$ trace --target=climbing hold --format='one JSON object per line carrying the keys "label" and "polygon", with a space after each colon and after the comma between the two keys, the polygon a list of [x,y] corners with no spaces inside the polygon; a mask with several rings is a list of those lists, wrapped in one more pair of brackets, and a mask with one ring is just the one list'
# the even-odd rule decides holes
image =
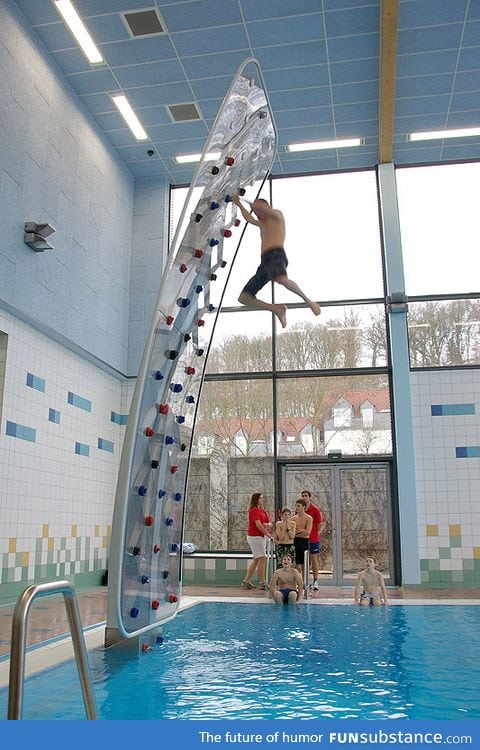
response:
{"label": "climbing hold", "polygon": [[211,172],[213,175],[217,175],[219,172],[220,171],[218,166],[213,166],[211,170]]}
{"label": "climbing hold", "polygon": [[194,403],[195,401],[194,396],[192,395],[188,395],[185,400],[186,400],[187,403]]}
{"label": "climbing hold", "polygon": [[197,248],[194,252],[194,257],[199,258],[203,257],[203,253],[204,254],[202,250]]}
{"label": "climbing hold", "polygon": [[179,545],[176,543],[172,543],[170,546],[171,551],[173,552],[177,552],[179,549]]}
{"label": "climbing hold", "polygon": [[163,373],[162,375],[161,371],[157,370],[154,374],[154,378],[159,381],[163,379]]}
{"label": "climbing hold", "polygon": [[174,321],[174,317],[170,315],[168,317],[167,315],[166,321],[167,325],[171,325]]}
{"label": "climbing hold", "polygon": [[163,636],[161,635],[157,635],[155,638],[155,643],[158,645],[163,644],[164,640]]}
{"label": "climbing hold", "polygon": [[162,498],[166,495],[166,491],[162,489],[161,488],[158,492],[158,496],[160,500]]}
{"label": "climbing hold", "polygon": [[156,555],[160,550],[160,546],[157,544],[156,544],[153,549],[153,551]]}
{"label": "climbing hold", "polygon": [[191,335],[187,333],[188,334],[185,334],[183,339],[185,343],[189,341],[190,341],[191,337]]}
{"label": "climbing hold", "polygon": [[151,516],[146,516],[145,519],[145,524],[146,526],[150,526],[153,525],[154,521],[154,518]]}
{"label": "climbing hold", "polygon": [[167,357],[171,360],[174,360],[178,355],[178,351],[176,350],[168,350],[165,352]]}
{"label": "climbing hold", "polygon": [[132,552],[133,555],[136,556],[140,555],[141,552],[141,548],[137,546],[134,546]]}
{"label": "climbing hold", "polygon": [[187,446],[185,445],[187,444],[183,443],[180,445],[180,449],[183,453],[185,451]]}
{"label": "climbing hold", "polygon": [[159,413],[166,414],[168,413],[169,409],[169,408],[168,404],[160,404],[159,403],[158,408]]}
{"label": "climbing hold", "polygon": [[210,209],[213,210],[215,210],[219,208],[219,204],[217,202],[213,201],[212,201],[210,205]]}
{"label": "climbing hold", "polygon": [[165,524],[168,526],[172,526],[174,522],[175,521],[171,518],[167,517],[165,520]]}
{"label": "climbing hold", "polygon": [[179,501],[183,498],[182,497],[181,493],[177,492],[176,494],[175,492],[174,499],[175,501]]}
{"label": "climbing hold", "polygon": [[185,369],[186,374],[191,375],[195,374],[195,368],[190,366],[187,366]]}
{"label": "climbing hold", "polygon": [[225,165],[230,166],[232,166],[233,165],[235,161],[234,157],[233,157],[229,156],[231,157],[226,157],[224,161]]}
{"label": "climbing hold", "polygon": [[154,434],[154,430],[150,427],[147,427],[144,432],[144,434],[148,437],[153,437],[155,433]]}
{"label": "climbing hold", "polygon": [[180,415],[176,417],[176,419],[177,423],[182,424],[185,422],[185,417],[182,415]]}
{"label": "climbing hold", "polygon": [[166,579],[168,577],[169,573],[169,571],[165,570],[163,572],[162,570],[162,575],[163,579]]}
{"label": "climbing hold", "polygon": [[183,262],[180,266],[180,272],[183,273],[187,271],[187,265],[184,263]]}
{"label": "climbing hold", "polygon": [[232,231],[228,229],[223,229],[222,228],[221,233],[225,238],[228,238],[232,236]]}
{"label": "climbing hold", "polygon": [[219,241],[215,239],[211,238],[213,239],[210,239],[209,244],[210,247],[213,247],[219,244]]}
{"label": "climbing hold", "polygon": [[196,352],[197,356],[202,356],[204,353],[204,349],[198,349]]}
{"label": "climbing hold", "polygon": [[215,306],[213,304],[209,304],[208,309],[209,312],[214,312],[215,310]]}
{"label": "climbing hold", "polygon": [[203,319],[199,319],[197,322],[197,326],[200,327],[204,326],[205,325],[205,321]]}
{"label": "climbing hold", "polygon": [[229,194],[227,194],[224,199],[225,203],[232,202],[232,199],[233,200],[231,195]]}
{"label": "climbing hold", "polygon": [[202,218],[202,214],[197,213],[195,216],[195,222],[198,223],[200,222]]}
{"label": "climbing hold", "polygon": [[149,576],[145,575],[142,575],[141,578],[141,582],[142,584],[146,584],[150,582]]}
{"label": "climbing hold", "polygon": [[177,596],[173,594],[169,594],[168,596],[168,600],[170,603],[174,603],[178,601],[178,597]]}
{"label": "climbing hold", "polygon": [[217,275],[212,273],[210,277],[211,282],[212,281],[216,281],[217,279]]}
{"label": "climbing hold", "polygon": [[223,268],[225,268],[227,264],[227,261],[223,260],[222,262],[221,260],[220,266]]}
{"label": "climbing hold", "polygon": [[144,653],[149,651],[150,649],[149,645],[147,643],[143,643],[141,647],[141,651]]}
{"label": "climbing hold", "polygon": [[174,438],[171,436],[166,436],[165,439],[165,444],[169,445],[174,443]]}
{"label": "climbing hold", "polygon": [[178,468],[178,466],[176,465],[172,465],[170,469],[170,471],[173,475],[174,474],[177,472]]}
{"label": "climbing hold", "polygon": [[247,191],[243,188],[239,188],[238,191],[237,191],[240,196],[244,196],[246,192]]}
{"label": "climbing hold", "polygon": [[179,383],[171,383],[169,387],[170,387],[170,390],[176,393],[178,393],[182,391],[183,389],[182,385]]}
{"label": "climbing hold", "polygon": [[190,303],[190,299],[186,298],[178,298],[177,300],[177,304],[179,307],[186,308]]}
{"label": "climbing hold", "polygon": [[154,469],[158,468],[159,464],[159,461],[155,459],[154,458],[151,462],[151,468]]}
{"label": "climbing hold", "polygon": [[136,607],[132,607],[130,611],[130,615],[132,618],[136,618],[137,617],[139,613],[139,609]]}
{"label": "climbing hold", "polygon": [[199,285],[198,284],[195,288],[195,292],[198,294],[200,294],[203,290],[203,286]]}
{"label": "climbing hold", "polygon": [[147,487],[143,485],[140,485],[138,489],[138,495],[143,497],[144,496],[146,495],[147,491]]}
{"label": "climbing hold", "polygon": [[238,227],[241,223],[240,219],[235,219],[234,222],[234,226],[237,227]]}
{"label": "climbing hold", "polygon": [[159,608],[160,602],[157,600],[153,600],[151,604],[151,606],[153,610],[157,610]]}

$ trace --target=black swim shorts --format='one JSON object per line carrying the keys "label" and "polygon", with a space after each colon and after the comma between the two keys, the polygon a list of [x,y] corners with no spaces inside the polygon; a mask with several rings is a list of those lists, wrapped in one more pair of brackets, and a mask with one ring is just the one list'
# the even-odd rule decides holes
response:
{"label": "black swim shorts", "polygon": [[270,281],[273,281],[276,277],[287,273],[288,260],[284,249],[280,247],[271,249],[262,253],[261,258],[261,262],[255,274],[247,283],[242,291],[246,292],[254,296]]}

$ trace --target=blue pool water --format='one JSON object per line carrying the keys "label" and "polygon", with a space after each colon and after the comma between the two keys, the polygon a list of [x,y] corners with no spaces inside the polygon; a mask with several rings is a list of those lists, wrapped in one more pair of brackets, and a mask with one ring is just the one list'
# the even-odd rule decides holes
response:
{"label": "blue pool water", "polygon": [[[186,610],[164,628],[164,643],[147,653],[129,657],[115,649],[93,652],[91,659],[100,718],[105,719],[381,719],[480,719],[480,606],[392,606],[388,608],[360,608],[352,606],[318,606],[280,607],[250,604],[204,603]],[[81,719],[85,717],[75,665],[69,662],[26,680],[24,710],[24,719]],[[7,694],[0,693],[0,718],[6,717]]]}

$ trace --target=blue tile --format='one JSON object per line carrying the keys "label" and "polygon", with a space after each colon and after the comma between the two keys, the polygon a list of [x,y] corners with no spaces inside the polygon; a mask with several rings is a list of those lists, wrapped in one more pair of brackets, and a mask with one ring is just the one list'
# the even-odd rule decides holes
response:
{"label": "blue tile", "polygon": [[431,415],[434,416],[442,416],[443,414],[442,405],[431,405]]}
{"label": "blue tile", "polygon": [[[120,66],[115,69],[115,73],[118,83],[113,87],[105,87],[115,91],[119,84],[125,88],[131,87],[162,84],[175,82],[182,83],[186,82],[185,76],[181,64],[176,60],[167,60],[163,61],[157,61],[140,65],[128,65]],[[130,100],[131,94],[126,92]]]}
{"label": "blue tile", "polygon": [[342,37],[361,34],[367,34],[376,30],[379,26],[380,5],[371,5],[358,8],[348,8],[327,13],[326,18],[327,38],[331,39],[335,37]]}
{"label": "blue tile", "polygon": [[284,67],[308,66],[313,62],[316,64],[326,63],[327,59],[326,48],[324,40],[318,40],[301,43],[297,43],[268,47],[256,47],[254,50],[255,56],[259,61],[262,71],[266,71]]}
{"label": "blue tile", "polygon": [[287,92],[277,93],[271,93],[269,98],[272,105],[273,110],[277,113],[283,110],[299,110],[307,107],[330,106],[330,89],[326,86],[322,87],[298,89]]}
{"label": "blue tile", "polygon": [[362,60],[357,60],[335,63],[331,64],[331,75],[333,84],[338,84],[351,83],[361,81],[378,80],[379,76],[379,63],[378,58],[369,58]]}
{"label": "blue tile", "polygon": [[400,3],[399,10],[399,29],[426,26],[434,26],[439,24],[456,23],[463,22],[465,16],[466,4],[466,0],[435,0],[435,2],[425,2],[425,0],[411,0],[407,3]]}
{"label": "blue tile", "polygon": [[242,8],[243,14],[247,22],[252,21],[268,19],[275,19],[287,17],[291,15],[314,13],[319,10],[319,4],[318,0],[295,0],[295,3],[290,0],[258,0],[242,0]]}
{"label": "blue tile", "polygon": [[264,74],[265,83],[270,96],[273,92],[278,91],[309,87],[327,86],[329,82],[328,67],[325,63],[320,65],[314,64],[301,67],[267,71]]}
{"label": "blue tile", "polygon": [[461,447],[456,447],[456,458],[480,458],[480,446],[465,446]]}
{"label": "blue tile", "polygon": [[405,55],[399,55],[397,59],[397,78],[409,76],[426,75],[453,72],[455,70],[457,61],[457,50],[444,50],[433,52],[422,52]]}
{"label": "blue tile", "polygon": [[66,76],[67,80],[75,89],[80,94],[89,94],[107,91],[118,92],[118,83],[112,72],[103,67],[102,69],[89,71],[89,72]]}
{"label": "blue tile", "polygon": [[443,416],[475,415],[475,404],[471,403],[467,403],[463,404],[445,404],[441,405],[442,413]]}
{"label": "blue tile", "polygon": [[91,401],[71,392],[68,392],[67,400],[69,404],[73,405],[86,411],[91,412],[92,403]]}
{"label": "blue tile", "polygon": [[25,440],[31,442],[36,442],[36,430],[32,428],[12,422],[8,421],[6,423],[6,435],[14,437]]}
{"label": "blue tile", "polygon": [[371,58],[378,54],[379,44],[379,33],[370,33],[368,34],[362,34],[355,36],[334,38],[330,40],[328,46],[330,63],[358,59]]}
{"label": "blue tile", "polygon": [[85,444],[79,442],[75,442],[75,454],[88,457],[89,455],[89,446]]}
{"label": "blue tile", "polygon": [[274,24],[269,20],[258,21],[250,24],[248,28],[250,40],[253,47],[258,48],[281,44],[287,44],[317,40],[321,40],[325,39],[323,14],[319,13],[315,13],[294,17],[280,19],[276,18]]}
{"label": "blue tile", "polygon": [[216,26],[223,26],[235,23],[242,23],[242,18],[238,2],[230,3],[223,0],[198,0],[194,3],[189,3],[186,7],[184,3],[175,3],[161,6],[161,14],[165,22],[170,33],[178,31],[193,29],[207,29],[212,25],[214,20]]}
{"label": "blue tile", "polygon": [[416,97],[443,94],[450,94],[452,88],[454,77],[454,73],[444,74],[423,76],[399,78],[396,84],[396,94],[398,98],[404,98],[412,96]]}
{"label": "blue tile", "polygon": [[113,442],[106,440],[107,439],[98,438],[98,447],[100,450],[104,450],[113,453],[114,451],[114,446]]}
{"label": "blue tile", "polygon": [[217,52],[237,50],[241,49],[245,51],[245,57],[249,57],[250,51],[249,42],[243,24],[237,24],[224,27],[210,28],[206,34],[204,30],[196,30],[177,33],[172,35],[172,40],[179,55],[184,56],[206,55],[212,52]]}
{"label": "blue tile", "polygon": [[400,30],[398,34],[398,54],[414,53],[422,51],[446,50],[451,49],[458,49],[462,31],[462,24],[458,23],[444,26],[438,26],[426,28],[414,28],[406,30]]}
{"label": "blue tile", "polygon": [[49,421],[53,422],[57,424],[60,424],[60,412],[52,408],[49,408],[49,418],[48,416]]}
{"label": "blue tile", "polygon": [[175,60],[176,56],[174,48],[168,36],[156,35],[158,36],[147,38],[137,38],[126,41],[107,43],[102,46],[102,52],[109,65],[113,67],[124,65],[127,59],[129,64],[140,64],[162,60]]}
{"label": "blue tile", "polygon": [[465,447],[456,447],[456,457],[459,458],[463,458],[467,457],[467,448]]}
{"label": "blue tile", "polygon": [[[143,107],[190,102],[192,99],[192,94],[190,86],[184,81],[179,83],[162,84],[135,88],[127,91],[127,95],[130,103],[135,109]],[[165,111],[166,118],[165,122],[169,122],[169,114]]]}

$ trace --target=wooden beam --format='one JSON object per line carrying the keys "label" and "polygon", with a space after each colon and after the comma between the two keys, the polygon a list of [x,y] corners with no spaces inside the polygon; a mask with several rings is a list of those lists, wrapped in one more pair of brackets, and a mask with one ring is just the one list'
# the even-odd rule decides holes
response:
{"label": "wooden beam", "polygon": [[398,13],[398,0],[381,0],[380,41],[380,80],[379,103],[379,163],[389,163],[393,161],[394,108],[395,93],[397,37]]}

